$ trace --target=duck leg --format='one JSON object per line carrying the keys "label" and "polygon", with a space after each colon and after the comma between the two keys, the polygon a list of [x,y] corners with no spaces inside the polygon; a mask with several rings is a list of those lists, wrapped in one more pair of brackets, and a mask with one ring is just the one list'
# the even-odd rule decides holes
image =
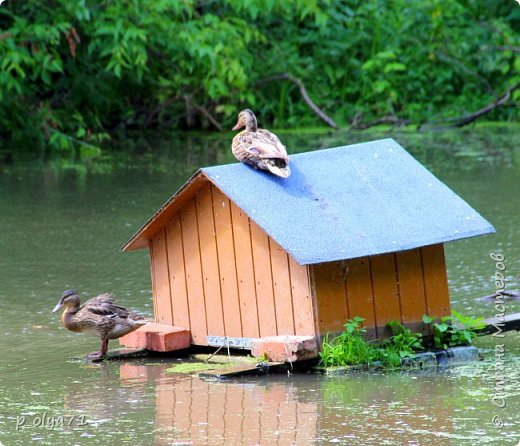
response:
{"label": "duck leg", "polygon": [[101,347],[100,351],[96,352],[93,352],[88,355],[87,354],[87,358],[95,361],[98,360],[98,361],[103,359],[106,355],[108,346],[108,339],[101,339]]}
{"label": "duck leg", "polygon": [[106,356],[108,348],[108,339],[102,339],[101,346],[101,357],[103,358]]}

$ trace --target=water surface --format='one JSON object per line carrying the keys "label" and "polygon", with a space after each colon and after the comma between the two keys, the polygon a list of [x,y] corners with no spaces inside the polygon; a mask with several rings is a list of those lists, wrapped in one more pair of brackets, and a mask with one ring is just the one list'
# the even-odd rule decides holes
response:
{"label": "water surface", "polygon": [[[53,444],[74,445],[189,445],[320,445],[330,444],[403,445],[516,445],[520,439],[519,334],[511,333],[504,340],[489,337],[478,340],[486,359],[482,362],[435,372],[380,373],[331,378],[309,375],[284,375],[222,383],[208,382],[188,376],[167,374],[168,361],[161,359],[115,362],[93,365],[74,359],[98,348],[98,340],[61,329],[58,316],[49,314],[63,289],[78,288],[85,297],[112,290],[121,302],[149,316],[153,313],[147,252],[121,253],[118,249],[163,202],[200,166],[234,162],[228,148],[230,135],[172,135],[162,139],[140,134],[125,143],[125,150],[79,151],[69,156],[37,157],[29,153],[16,156],[12,164],[0,166],[0,324],[3,341],[0,345],[0,442],[7,445]],[[492,251],[504,254],[509,289],[519,289],[520,131],[513,127],[490,126],[454,132],[419,134],[410,132],[362,133],[279,134],[292,153],[392,136],[495,226],[498,234],[451,243],[446,248],[452,307],[465,314],[488,316],[495,313],[493,302],[475,298],[493,293],[495,266],[489,255]],[[506,346],[506,408],[492,406],[491,397],[495,391],[495,345]],[[509,302],[507,313],[520,312],[520,303]],[[504,427],[495,427],[491,420],[499,415]],[[65,426],[52,426],[62,415]]]}

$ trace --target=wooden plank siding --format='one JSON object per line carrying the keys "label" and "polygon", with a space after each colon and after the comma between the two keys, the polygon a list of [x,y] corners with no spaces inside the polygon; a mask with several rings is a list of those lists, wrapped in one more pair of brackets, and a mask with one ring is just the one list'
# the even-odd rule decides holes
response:
{"label": "wooden plank siding", "polygon": [[288,256],[281,246],[272,239],[269,239],[269,243],[271,262],[272,276],[277,326],[277,330],[278,334],[295,334],[293,311],[292,295]]}
{"label": "wooden plank siding", "polygon": [[314,301],[312,293],[308,267],[300,265],[294,260],[292,256],[288,255],[292,297],[295,335],[316,335],[315,325],[316,323],[315,316]]}
{"label": "wooden plank siding", "polygon": [[423,269],[424,287],[426,302],[427,314],[433,317],[442,317],[451,314],[446,266],[443,245],[432,245],[421,248],[421,253]]}
{"label": "wooden plank siding", "polygon": [[207,330],[205,293],[199,242],[199,234],[197,222],[197,216],[195,200],[191,200],[181,211],[181,225],[183,244],[183,249],[189,312],[190,327],[192,338],[194,344],[206,343]]}
{"label": "wooden plank siding", "polygon": [[173,325],[186,328],[190,327],[189,310],[185,266],[185,261],[180,216],[176,215],[166,226],[166,233],[168,260],[170,279],[170,298],[173,316]]}
{"label": "wooden plank siding", "polygon": [[254,222],[250,220],[250,233],[251,237],[256,298],[258,307],[258,315],[260,336],[270,336],[278,333],[277,328],[276,312],[275,308],[269,245],[269,238],[261,228]]}
{"label": "wooden plank siding", "polygon": [[396,264],[399,283],[399,292],[401,307],[401,323],[405,324],[410,327],[413,331],[429,334],[428,326],[422,323],[422,316],[428,313],[424,288],[424,283],[422,261],[420,248],[396,253]]}
{"label": "wooden plank siding", "polygon": [[152,272],[152,279],[154,291],[154,301],[155,305],[154,312],[156,322],[167,324],[173,324],[172,305],[170,298],[170,285],[168,265],[168,260],[165,229],[164,228],[156,235],[151,244]]}
{"label": "wooden plank siding", "polygon": [[217,188],[212,187],[213,209],[219,266],[221,293],[224,317],[225,331],[226,336],[237,337],[242,337],[242,324],[238,291],[237,274],[237,265],[235,252],[230,200]]}
{"label": "wooden plank siding", "polygon": [[364,257],[350,260],[347,263],[346,273],[347,281],[346,285],[349,314],[349,319],[358,316],[364,318],[364,326],[368,328],[367,333],[367,337],[371,339],[376,337],[375,329],[371,330],[370,327],[375,327],[376,324],[371,275],[370,260],[368,257]]}
{"label": "wooden plank siding", "polygon": [[315,291],[317,298],[318,324],[320,333],[324,334],[328,332],[339,332],[343,330],[343,326],[350,317],[348,311],[347,305],[344,269],[343,262],[332,262],[315,265],[314,268]]}
{"label": "wooden plank siding", "polygon": [[206,183],[151,241],[150,246],[154,295],[154,310],[157,321],[190,329],[193,343],[197,345],[207,345],[207,335],[252,338],[276,335],[315,335],[315,313],[308,267],[300,265],[218,189]]}
{"label": "wooden plank siding", "polygon": [[200,252],[204,285],[205,302],[207,318],[207,326],[208,334],[219,336],[225,336],[226,332],[224,324],[224,320],[221,288],[219,272],[220,267],[215,236],[215,227],[213,213],[213,202],[210,184],[206,184],[196,198],[197,220],[200,245]]}
{"label": "wooden plank siding", "polygon": [[255,283],[252,249],[249,220],[248,216],[239,209],[235,204],[231,202],[231,215],[233,227],[234,242],[237,270],[238,292],[240,304],[240,309],[242,324],[243,336],[247,338],[256,338],[260,336],[260,332]]}
{"label": "wooden plank siding", "polygon": [[153,239],[149,243],[149,256],[150,266],[151,278],[153,305],[153,312],[154,322],[158,322],[157,304],[157,300],[159,293],[158,288],[155,283],[155,271],[154,273],[156,259],[155,259],[153,249]]}
{"label": "wooden plank siding", "polygon": [[370,259],[372,286],[375,315],[375,324],[376,334],[378,338],[392,334],[386,326],[387,323],[393,320],[401,321],[401,313],[399,297],[398,279],[395,264],[395,258],[394,254],[372,256]]}
{"label": "wooden plank siding", "polygon": [[424,314],[440,317],[450,314],[450,305],[443,245],[433,245],[426,247],[394,253],[315,265],[311,267],[316,300],[319,336],[340,332],[346,320],[358,316],[365,318],[364,324],[369,338],[380,338],[390,335],[385,323],[396,320],[416,331],[428,333],[428,327],[421,322]]}

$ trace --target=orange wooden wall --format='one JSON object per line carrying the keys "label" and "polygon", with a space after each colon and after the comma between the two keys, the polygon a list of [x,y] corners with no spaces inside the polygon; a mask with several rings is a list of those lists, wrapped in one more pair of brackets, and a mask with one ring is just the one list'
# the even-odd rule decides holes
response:
{"label": "orange wooden wall", "polygon": [[251,338],[281,334],[296,334],[315,335],[315,321],[310,280],[307,267],[299,265],[273,240],[219,190],[207,183],[200,190],[165,227],[154,236],[150,244],[152,279],[154,294],[154,313],[157,322],[175,325],[191,329],[193,344],[206,345],[207,335]]}
{"label": "orange wooden wall", "polygon": [[346,320],[358,316],[365,318],[364,326],[368,328],[368,337],[384,337],[390,333],[385,324],[393,319],[411,327],[413,330],[426,332],[427,327],[422,324],[423,314],[440,317],[450,314],[450,305],[443,245],[433,245],[417,249],[389,254],[321,264],[312,266],[312,274],[317,302],[317,315],[318,331],[320,335],[342,331]]}

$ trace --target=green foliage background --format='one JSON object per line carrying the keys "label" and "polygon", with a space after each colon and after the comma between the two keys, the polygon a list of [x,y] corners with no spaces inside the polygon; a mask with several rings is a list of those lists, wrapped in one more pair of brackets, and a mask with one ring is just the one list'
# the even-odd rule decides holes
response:
{"label": "green foliage background", "polygon": [[[433,119],[464,114],[479,109],[520,79],[520,7],[514,0],[284,0],[6,0],[0,8],[0,139],[35,147],[49,146],[66,150],[79,141],[94,145],[127,129],[157,129],[214,128],[217,122],[228,128],[233,124],[238,109],[246,107],[256,109],[264,126],[295,127],[321,124],[302,100],[297,86],[286,80],[268,80],[275,75],[286,72],[302,80],[314,101],[341,125],[348,125],[361,111],[366,120],[391,114],[418,123]],[[494,112],[493,119],[518,120],[518,90],[508,105]]]}

